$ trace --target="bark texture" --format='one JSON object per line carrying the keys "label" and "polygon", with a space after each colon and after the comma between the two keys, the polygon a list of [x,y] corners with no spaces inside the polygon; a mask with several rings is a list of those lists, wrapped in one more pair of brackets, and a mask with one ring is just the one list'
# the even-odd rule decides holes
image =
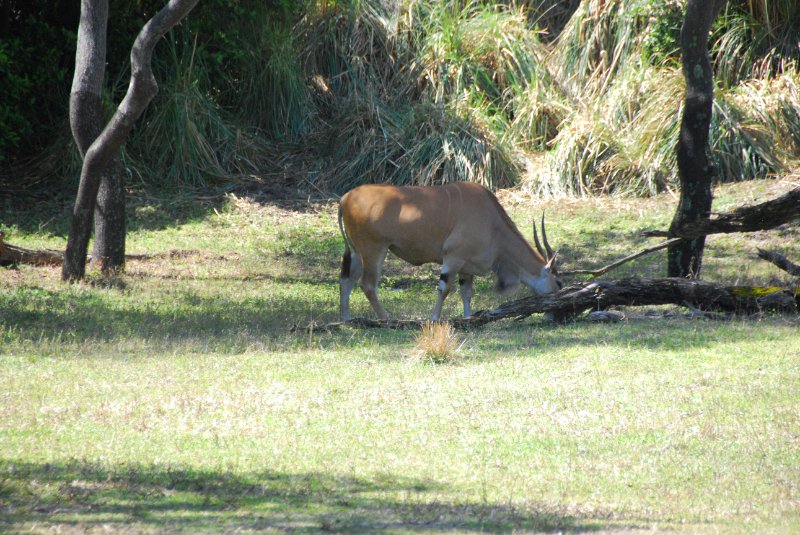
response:
{"label": "bark texture", "polygon": [[92,255],[92,263],[103,272],[112,272],[118,270],[125,265],[126,216],[125,205],[126,200],[124,178],[125,172],[118,152],[113,158],[102,175],[98,193],[94,216],[94,238]]}
{"label": "bark texture", "polygon": [[[127,93],[109,122],[91,143],[85,153],[78,192],[73,210],[71,226],[62,269],[62,280],[78,280],[83,279],[93,216],[103,173],[111,160],[115,156],[141,114],[158,91],[158,86],[152,72],[151,63],[153,49],[166,32],[180,21],[196,4],[198,0],[170,0],[168,4],[146,23],[137,37],[131,52],[131,79]],[[105,22],[108,16],[108,0],[82,0],[82,10],[76,57],[76,69],[72,91],[76,106],[94,107],[93,98],[99,98],[102,79],[98,82],[97,72],[101,71],[105,56]],[[89,128],[85,130],[81,127],[75,138],[91,135]],[[98,64],[99,48],[103,48],[102,61]],[[70,112],[71,116],[78,113],[77,109]]]}
{"label": "bark texture", "polygon": [[[689,0],[681,33],[682,68],[686,84],[684,105],[677,154],[681,193],[679,203],[670,230],[677,229],[688,223],[709,218],[712,202],[711,184],[714,171],[708,157],[708,142],[713,100],[713,74],[708,52],[708,38],[712,23],[725,0]],[[704,235],[672,246],[668,251],[668,275],[672,277],[698,276],[702,266],[702,256],[705,243]]]}

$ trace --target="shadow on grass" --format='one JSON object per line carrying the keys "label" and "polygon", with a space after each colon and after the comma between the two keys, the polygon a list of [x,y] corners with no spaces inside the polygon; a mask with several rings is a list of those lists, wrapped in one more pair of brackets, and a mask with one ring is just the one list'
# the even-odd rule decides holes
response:
{"label": "shadow on grass", "polygon": [[589,531],[601,530],[605,526],[597,520],[570,515],[544,506],[519,507],[503,504],[456,502],[441,499],[442,494],[453,491],[440,483],[385,475],[367,478],[316,473],[284,473],[272,471],[245,474],[158,466],[124,465],[112,467],[77,461],[44,464],[0,459],[0,531],[22,531],[35,525],[38,530],[93,529],[132,531],[232,532],[239,531],[359,532],[408,531],[434,532]]}
{"label": "shadow on grass", "polygon": [[[215,215],[226,204],[229,188],[214,190],[195,190],[183,188],[154,191],[136,191],[127,195],[126,204],[126,224],[129,232],[163,230],[202,220]],[[71,191],[63,194],[30,195],[23,198],[0,196],[0,228],[14,226],[26,233],[48,234],[66,239],[71,219],[71,212],[75,198]],[[297,196],[297,192],[259,186],[250,190],[245,189],[235,192],[239,196],[265,206],[274,206],[301,213],[316,210],[318,205]]]}
{"label": "shadow on grass", "polygon": [[[338,317],[338,293],[336,283],[331,281],[296,281],[277,279],[277,284],[262,291],[264,279],[256,278],[207,291],[194,292],[189,286],[169,290],[164,294],[140,295],[133,291],[78,289],[73,288],[53,290],[34,287],[20,287],[0,295],[0,343],[51,342],[57,346],[63,343],[141,341],[154,348],[185,344],[207,350],[234,352],[276,343],[291,349],[293,342],[306,343],[308,335],[303,328],[310,323],[336,321]],[[636,320],[611,326],[594,324],[584,320],[565,325],[556,324],[541,317],[532,317],[521,322],[505,321],[471,331],[469,335],[483,351],[518,351],[591,346],[634,347],[664,351],[696,349],[749,336],[746,330],[725,329],[726,322],[673,319]],[[410,309],[418,319],[425,316],[434,300],[429,281],[400,279],[400,291],[382,290],[384,304],[399,317],[406,317]],[[414,332],[399,332],[382,329],[345,329],[316,336],[317,344],[336,346],[345,342],[350,346],[368,338],[393,344],[414,339]],[[447,313],[460,316],[460,303],[453,299]],[[363,297],[357,294],[358,309],[370,313]],[[295,335],[290,332],[295,325],[301,329]]]}
{"label": "shadow on grass", "polygon": [[[151,341],[168,340],[174,342],[184,340],[198,341],[207,340],[212,347],[240,346],[263,338],[285,334],[295,323],[307,324],[314,315],[334,318],[334,304],[326,302],[323,293],[334,295],[333,285],[327,293],[318,288],[303,291],[305,284],[281,294],[258,294],[259,281],[251,281],[229,289],[228,293],[198,294],[187,288],[157,296],[141,296],[131,292],[78,290],[51,290],[33,287],[21,288],[0,296],[0,327],[6,327],[8,336],[24,340],[85,341],[112,341],[122,339],[137,339]],[[249,285],[245,295],[236,295],[240,288]]]}
{"label": "shadow on grass", "polygon": [[[225,202],[222,194],[202,198],[195,192],[183,191],[172,194],[164,193],[154,196],[140,192],[128,197],[126,205],[127,220],[126,224],[129,232],[141,230],[160,230],[200,220],[214,214]],[[42,199],[32,198],[20,203],[19,199],[9,198],[0,200],[0,227],[13,226],[26,233],[46,234],[66,238],[69,232],[74,196],[59,195]]]}

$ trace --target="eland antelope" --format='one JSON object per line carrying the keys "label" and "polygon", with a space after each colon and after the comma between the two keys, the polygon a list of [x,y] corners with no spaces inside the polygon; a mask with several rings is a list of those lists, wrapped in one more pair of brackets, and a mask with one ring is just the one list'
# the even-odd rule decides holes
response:
{"label": "eland antelope", "polygon": [[535,251],[528,243],[492,193],[476,183],[458,182],[436,187],[373,185],[359,186],[343,196],[339,204],[338,220],[345,244],[340,277],[340,314],[342,322],[350,319],[349,298],[357,280],[379,318],[388,320],[388,314],[378,300],[377,290],[382,266],[388,250],[411,264],[440,263],[441,267],[438,296],[432,315],[434,322],[440,319],[443,302],[450,292],[455,280],[459,282],[465,317],[471,316],[471,300],[473,293],[473,277],[493,270],[497,279],[496,290],[501,291],[514,290],[521,282],[540,294],[555,292],[561,288],[556,269],[556,257],[547,240],[543,215],[542,220],[543,249],[539,241],[534,222]]}

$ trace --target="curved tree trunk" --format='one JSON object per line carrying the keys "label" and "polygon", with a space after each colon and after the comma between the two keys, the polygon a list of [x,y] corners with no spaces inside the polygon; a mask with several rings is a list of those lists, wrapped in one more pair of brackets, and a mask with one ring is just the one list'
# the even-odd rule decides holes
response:
{"label": "curved tree trunk", "polygon": [[[139,117],[158,91],[158,86],[152,72],[151,63],[153,49],[164,34],[186,16],[199,0],[171,0],[141,30],[131,50],[131,80],[127,93],[110,121],[91,143],[85,153],[78,192],[76,198],[62,272],[62,280],[78,280],[83,278],[93,215],[103,173],[115,156]],[[81,0],[81,15],[76,56],[76,69],[73,85],[70,114],[79,124],[80,136],[89,136],[90,127],[82,125],[81,109],[90,114],[100,109],[99,102],[105,51],[105,26],[108,14],[108,0]]]}
{"label": "curved tree trunk", "polygon": [[[709,218],[712,202],[711,184],[714,171],[708,157],[708,143],[713,101],[713,74],[708,52],[708,36],[714,19],[726,0],[688,0],[685,19],[681,31],[681,43],[683,71],[686,83],[685,98],[677,155],[681,192],[679,203],[670,228],[672,232],[690,222]],[[668,250],[668,276],[673,277],[698,277],[701,268],[705,237],[700,237],[677,244]]]}

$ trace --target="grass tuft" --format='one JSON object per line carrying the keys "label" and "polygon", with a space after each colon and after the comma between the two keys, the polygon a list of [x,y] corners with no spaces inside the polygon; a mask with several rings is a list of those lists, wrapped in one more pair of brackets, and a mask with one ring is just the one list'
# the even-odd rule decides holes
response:
{"label": "grass tuft", "polygon": [[411,356],[416,359],[436,364],[452,364],[458,362],[462,357],[461,350],[465,342],[456,332],[449,322],[427,322],[422,325],[420,332],[416,337],[414,346]]}

